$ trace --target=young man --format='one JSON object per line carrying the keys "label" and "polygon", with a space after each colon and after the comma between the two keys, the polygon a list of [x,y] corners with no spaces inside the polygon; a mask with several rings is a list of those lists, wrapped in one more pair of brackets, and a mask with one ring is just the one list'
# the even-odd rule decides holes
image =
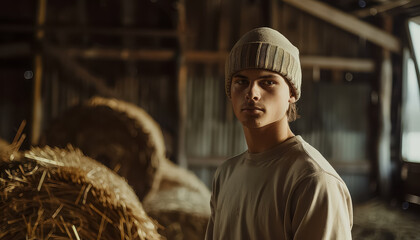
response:
{"label": "young man", "polygon": [[351,239],[352,217],[352,204],[349,192],[344,182],[323,156],[299,136],[295,136],[287,123],[296,119],[295,102],[300,99],[301,73],[298,49],[294,46],[280,33],[270,28],[257,28],[244,35],[233,47],[226,62],[225,86],[227,95],[230,99],[236,116],[242,125],[248,147],[247,151],[224,162],[217,170],[214,176],[211,203],[212,214],[208,224],[206,240],[244,240],[248,239],[257,240],[270,239],[283,240],[289,239],[302,240],[335,239],[342,240]]}

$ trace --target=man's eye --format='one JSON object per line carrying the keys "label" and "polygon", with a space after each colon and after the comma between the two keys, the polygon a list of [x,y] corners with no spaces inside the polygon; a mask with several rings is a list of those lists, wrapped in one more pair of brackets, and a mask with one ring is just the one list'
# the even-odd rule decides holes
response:
{"label": "man's eye", "polygon": [[235,80],[234,83],[239,85],[243,85],[247,84],[247,81],[245,80],[240,79],[242,80]]}
{"label": "man's eye", "polygon": [[276,84],[276,82],[272,80],[266,80],[262,82],[264,83],[263,84],[268,86],[272,86],[272,85]]}

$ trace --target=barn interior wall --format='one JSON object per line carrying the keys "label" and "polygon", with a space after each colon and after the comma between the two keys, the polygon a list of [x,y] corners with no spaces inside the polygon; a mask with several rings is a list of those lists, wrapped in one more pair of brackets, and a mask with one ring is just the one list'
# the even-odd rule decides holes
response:
{"label": "barn interior wall", "polygon": [[[44,41],[35,41],[34,25],[37,19],[36,4],[32,1],[19,0],[20,4],[9,4],[16,15],[2,10],[0,18],[5,25],[26,27],[3,27],[0,43],[5,50],[0,57],[1,95],[0,137],[11,141],[21,121],[26,119],[30,123],[33,98],[34,53],[41,52],[44,57],[42,84],[42,129],[46,129],[55,118],[72,105],[82,102],[95,95],[115,97],[134,103],[143,108],[160,124],[164,133],[169,157],[177,162],[178,140],[179,134],[185,134],[185,149],[189,166],[209,187],[215,169],[220,161],[247,149],[240,124],[236,121],[224,92],[224,60],[213,61],[187,62],[187,84],[184,92],[187,102],[186,133],[179,133],[179,111],[177,91],[177,80],[179,58],[183,51],[207,51],[215,53],[228,51],[242,34],[257,26],[273,26],[289,38],[300,50],[301,56],[312,56],[358,58],[368,59],[378,57],[372,52],[376,47],[364,39],[347,32],[284,3],[264,0],[237,0],[229,1],[213,0],[197,1],[193,0],[177,1],[121,1],[99,0],[93,1],[81,0],[72,2],[48,1],[47,6]],[[356,201],[372,197],[372,173],[375,167],[371,146],[373,125],[372,118],[372,96],[373,92],[372,85],[379,77],[373,72],[363,73],[339,69],[322,69],[307,66],[303,70],[303,94],[298,106],[301,118],[292,124],[292,129],[321,151],[337,169],[347,183]],[[148,60],[132,53],[139,50],[168,50],[175,54],[161,60]],[[184,36],[186,40],[185,49],[181,50],[177,31],[180,17],[179,4],[185,4],[186,16]],[[11,49],[20,43],[19,51]],[[30,138],[30,124],[27,129]],[[30,147],[27,141],[23,147]]]}

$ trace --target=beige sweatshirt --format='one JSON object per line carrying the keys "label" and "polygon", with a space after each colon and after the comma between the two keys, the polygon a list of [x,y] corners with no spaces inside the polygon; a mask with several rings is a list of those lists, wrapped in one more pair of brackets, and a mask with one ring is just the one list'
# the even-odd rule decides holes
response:
{"label": "beige sweatshirt", "polygon": [[255,240],[272,239],[280,240],[293,239],[300,240],[337,239],[342,240],[351,239],[351,231],[353,218],[351,197],[345,183],[322,155],[299,136],[295,136],[267,151],[255,154],[245,152],[224,162],[217,170],[214,176],[211,202],[212,214],[208,224],[206,240],[242,240],[251,239]]}

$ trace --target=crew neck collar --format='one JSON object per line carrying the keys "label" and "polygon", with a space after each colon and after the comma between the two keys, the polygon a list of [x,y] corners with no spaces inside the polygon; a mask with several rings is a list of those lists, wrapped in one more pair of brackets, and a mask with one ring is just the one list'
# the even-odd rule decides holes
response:
{"label": "crew neck collar", "polygon": [[297,143],[302,141],[302,139],[300,135],[296,135],[289,138],[282,142],[263,152],[256,153],[252,153],[248,152],[248,149],[245,153],[245,157],[246,161],[251,162],[255,162],[268,161],[280,154],[281,154]]}

